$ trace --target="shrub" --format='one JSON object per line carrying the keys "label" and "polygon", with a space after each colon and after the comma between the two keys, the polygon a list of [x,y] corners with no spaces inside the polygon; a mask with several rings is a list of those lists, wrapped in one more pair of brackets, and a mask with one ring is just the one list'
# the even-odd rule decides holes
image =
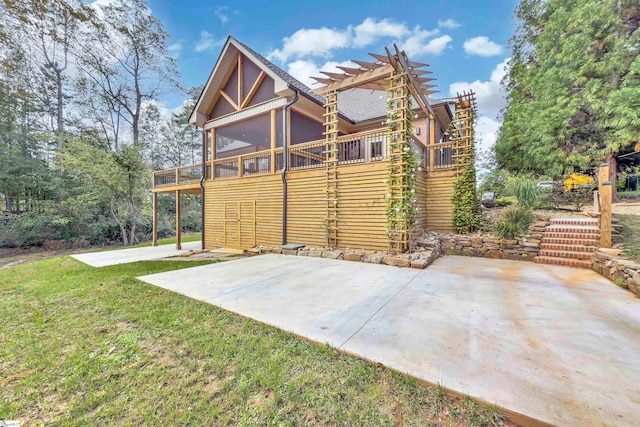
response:
{"label": "shrub", "polygon": [[579,211],[581,210],[583,206],[591,202],[593,195],[593,187],[591,186],[579,187],[569,191],[562,182],[554,183],[553,188],[545,194],[543,203],[549,206],[551,206],[557,209],[562,205],[569,205],[573,206],[574,210]]}
{"label": "shrub", "polygon": [[510,205],[513,204],[514,201],[512,197],[501,197],[496,200],[496,205],[499,207],[505,207]]}
{"label": "shrub", "polygon": [[494,222],[494,230],[496,234],[505,239],[513,240],[525,235],[535,218],[531,210],[531,209],[518,205],[506,209]]}

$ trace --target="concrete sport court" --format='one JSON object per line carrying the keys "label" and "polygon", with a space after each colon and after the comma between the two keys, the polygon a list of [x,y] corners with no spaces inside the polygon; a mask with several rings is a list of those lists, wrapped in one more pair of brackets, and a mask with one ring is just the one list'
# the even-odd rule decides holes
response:
{"label": "concrete sport court", "polygon": [[535,419],[557,425],[639,425],[640,415],[640,300],[592,271],[514,261],[448,256],[441,258],[424,270],[324,259],[271,254],[141,277],[144,281],[206,302],[362,357]]}

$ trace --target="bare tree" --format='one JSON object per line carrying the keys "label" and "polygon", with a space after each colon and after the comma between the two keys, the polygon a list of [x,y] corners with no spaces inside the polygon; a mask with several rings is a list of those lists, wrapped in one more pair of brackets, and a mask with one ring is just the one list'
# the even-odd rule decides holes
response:
{"label": "bare tree", "polygon": [[103,103],[103,107],[118,117],[112,119],[113,133],[118,134],[124,130],[118,125],[120,119],[127,123],[130,134],[124,133],[137,147],[140,137],[140,126],[144,103],[154,100],[180,87],[178,80],[179,76],[175,61],[168,53],[167,45],[168,35],[164,30],[160,21],[151,14],[144,0],[115,0],[114,2],[98,7],[95,12],[100,23],[99,27],[87,26],[84,37],[88,42],[83,44],[83,50],[78,57],[78,64],[83,72],[83,78],[91,83],[83,86],[95,90],[94,96]]}

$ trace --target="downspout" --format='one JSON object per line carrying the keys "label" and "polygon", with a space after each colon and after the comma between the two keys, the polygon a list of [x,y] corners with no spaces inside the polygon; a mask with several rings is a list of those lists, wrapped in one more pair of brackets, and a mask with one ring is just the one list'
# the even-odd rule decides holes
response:
{"label": "downspout", "polygon": [[206,133],[203,128],[202,137],[203,144],[202,157],[202,176],[200,180],[201,194],[201,249],[204,250],[205,248],[205,196],[204,181],[206,177],[207,144],[206,137]]}
{"label": "downspout", "polygon": [[283,194],[282,224],[282,243],[284,246],[287,242],[287,236],[286,232],[287,226],[287,188],[286,173],[288,164],[287,125],[286,117],[288,108],[296,102],[299,98],[299,91],[296,90],[295,97],[283,107],[282,121],[283,147],[283,165],[282,172]]}

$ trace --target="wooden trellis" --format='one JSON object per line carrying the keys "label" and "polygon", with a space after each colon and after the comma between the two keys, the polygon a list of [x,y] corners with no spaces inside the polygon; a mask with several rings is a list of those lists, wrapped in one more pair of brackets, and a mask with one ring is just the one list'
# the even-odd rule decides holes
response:
{"label": "wooden trellis", "polygon": [[453,142],[453,162],[458,176],[460,176],[461,172],[465,167],[473,164],[474,160],[474,152],[473,148],[474,140],[474,123],[477,110],[477,104],[474,91],[466,92],[466,91],[461,94],[457,94],[456,110],[454,119],[447,130]]}
{"label": "wooden trellis", "polygon": [[[406,73],[392,75],[390,80],[388,94],[388,131],[389,177],[388,183],[389,207],[400,206],[404,203],[405,193],[407,189],[406,176],[409,172],[405,163],[404,148],[410,146],[408,131],[410,125],[409,120],[410,111],[409,106],[409,98],[408,79]],[[389,225],[389,239],[390,249],[398,253],[404,252],[408,247],[409,240],[408,235],[407,219],[399,213],[390,216]]]}
{"label": "wooden trellis", "polygon": [[326,143],[325,150],[326,181],[327,185],[326,190],[327,212],[327,242],[328,246],[338,246],[338,223],[338,163],[339,159],[338,154],[338,110],[337,91],[333,91],[325,95],[325,105],[324,122],[325,130],[324,134]]}

